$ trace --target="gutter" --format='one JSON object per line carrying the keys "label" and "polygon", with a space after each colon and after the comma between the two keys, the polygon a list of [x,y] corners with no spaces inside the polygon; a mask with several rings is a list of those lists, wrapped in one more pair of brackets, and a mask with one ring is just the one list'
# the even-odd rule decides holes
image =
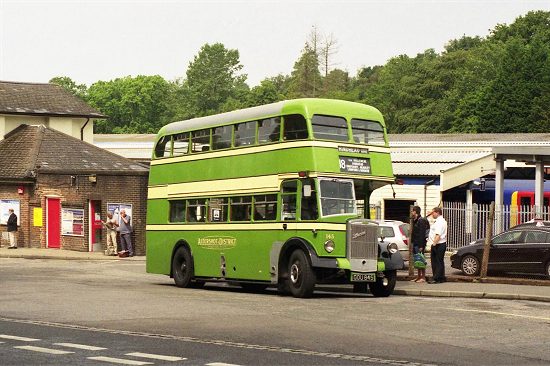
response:
{"label": "gutter", "polygon": [[81,141],[84,141],[83,136],[85,126],[86,127],[90,120],[90,118],[88,117],[85,123],[82,127],[80,131],[81,139]]}

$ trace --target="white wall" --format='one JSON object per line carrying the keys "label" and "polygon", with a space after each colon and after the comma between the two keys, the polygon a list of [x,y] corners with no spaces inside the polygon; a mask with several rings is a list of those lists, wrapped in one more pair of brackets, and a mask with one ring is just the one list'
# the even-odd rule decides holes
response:
{"label": "white wall", "polygon": [[[22,116],[0,115],[0,140],[8,133],[22,124],[35,125],[44,125],[48,127],[59,131],[79,139],[81,138],[81,129],[86,122],[86,118],[49,117]],[[84,141],[93,144],[93,125],[94,119],[90,119],[84,130]]]}
{"label": "white wall", "polygon": [[[415,201],[418,206],[422,208],[422,215],[425,215],[426,211],[430,211],[434,207],[439,206],[440,202],[440,187],[437,185],[431,185],[426,187],[426,200],[424,200],[424,185],[398,185],[394,184],[392,189],[391,185],[384,186],[373,191],[370,197],[370,205],[381,205],[382,219],[384,219],[385,210],[384,203],[385,199],[392,200],[390,199],[408,200]],[[395,192],[395,198],[393,197],[393,191]]]}

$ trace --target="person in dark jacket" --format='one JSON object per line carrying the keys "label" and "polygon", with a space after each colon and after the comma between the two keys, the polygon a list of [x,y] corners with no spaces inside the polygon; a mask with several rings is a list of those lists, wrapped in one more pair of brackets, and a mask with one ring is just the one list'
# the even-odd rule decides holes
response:
{"label": "person in dark jacket", "polygon": [[[424,254],[427,238],[427,233],[430,227],[429,223],[427,219],[421,216],[421,208],[418,206],[413,206],[411,216],[413,219],[413,228],[411,237],[411,241],[413,246],[413,250],[414,254],[420,253]],[[418,268],[418,274],[416,278],[411,281],[415,282],[426,282],[425,272],[425,268]]]}
{"label": "person in dark jacket", "polygon": [[9,237],[10,243],[10,247],[9,245],[8,249],[17,249],[17,232],[18,228],[17,223],[17,215],[15,215],[14,211],[11,207],[9,210],[10,215],[7,221],[7,229]]}

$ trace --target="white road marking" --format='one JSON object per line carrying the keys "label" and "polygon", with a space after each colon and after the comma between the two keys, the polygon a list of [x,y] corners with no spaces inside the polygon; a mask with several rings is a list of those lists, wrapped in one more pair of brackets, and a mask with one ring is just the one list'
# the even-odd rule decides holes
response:
{"label": "white road marking", "polygon": [[539,320],[550,321],[550,318],[546,317],[541,317],[526,315],[508,313],[483,310],[466,309],[452,308],[448,308],[448,310],[452,310],[466,312],[482,313],[487,314],[499,315],[511,317],[525,318]]}
{"label": "white road marking", "polygon": [[96,351],[99,350],[104,350],[108,348],[93,346],[85,345],[81,344],[67,343],[54,343],[54,345],[56,345],[66,347],[79,349]]}
{"label": "white road marking", "polygon": [[106,362],[119,364],[132,365],[150,365],[154,363],[148,362],[131,360],[118,358],[99,356],[97,357],[87,357],[87,359]]}
{"label": "white road marking", "polygon": [[59,354],[70,354],[75,352],[70,351],[66,351],[54,349],[40,347],[30,346],[15,346],[14,348],[19,349],[28,350],[30,351],[44,353],[61,355]]}
{"label": "white road marking", "polygon": [[209,363],[205,365],[207,366],[240,366],[240,365],[224,363],[214,362],[215,363]]}
{"label": "white road marking", "polygon": [[14,336],[10,335],[0,334],[0,338],[14,340],[29,342],[34,341],[39,341],[40,339],[29,338],[25,337]]}
{"label": "white road marking", "polygon": [[134,352],[132,353],[128,353],[124,355],[129,356],[146,358],[162,360],[167,361],[180,361],[185,360],[188,358],[184,358],[175,356],[168,356],[164,355],[152,354],[138,352]]}

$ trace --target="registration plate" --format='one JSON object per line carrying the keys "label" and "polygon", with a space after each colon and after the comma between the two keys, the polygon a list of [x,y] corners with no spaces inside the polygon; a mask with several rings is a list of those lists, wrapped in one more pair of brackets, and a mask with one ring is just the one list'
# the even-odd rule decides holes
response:
{"label": "registration plate", "polygon": [[376,277],[375,273],[353,273],[352,271],[351,276],[351,282],[374,282],[376,281]]}

